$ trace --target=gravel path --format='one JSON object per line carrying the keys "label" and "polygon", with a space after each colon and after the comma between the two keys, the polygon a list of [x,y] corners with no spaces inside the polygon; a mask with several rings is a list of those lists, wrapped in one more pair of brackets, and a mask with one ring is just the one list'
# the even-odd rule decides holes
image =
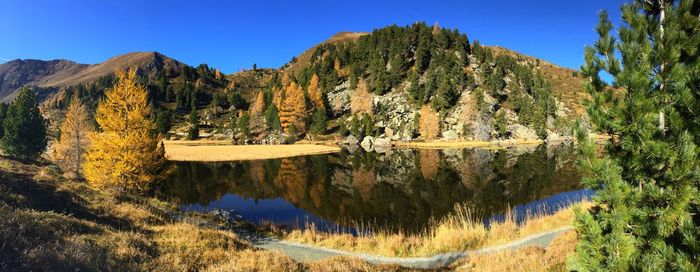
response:
{"label": "gravel path", "polygon": [[573,229],[571,226],[562,228],[539,234],[520,239],[507,244],[466,251],[445,253],[427,257],[388,257],[369,254],[352,252],[312,246],[273,239],[262,239],[254,242],[255,246],[268,250],[277,250],[286,254],[295,260],[301,262],[310,262],[336,256],[347,256],[359,258],[374,264],[396,264],[407,268],[426,269],[433,269],[446,267],[455,261],[464,257],[475,254],[493,253],[504,250],[512,250],[531,245],[542,247],[548,246],[555,237],[564,232]]}

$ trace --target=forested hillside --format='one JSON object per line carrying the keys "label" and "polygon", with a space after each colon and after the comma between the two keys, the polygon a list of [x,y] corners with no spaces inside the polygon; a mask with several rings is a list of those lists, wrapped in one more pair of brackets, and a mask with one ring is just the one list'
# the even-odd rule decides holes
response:
{"label": "forested hillside", "polygon": [[140,83],[147,86],[152,104],[156,110],[154,116],[160,133],[181,138],[228,137],[239,143],[275,143],[307,138],[351,137],[360,141],[366,136],[380,137],[392,140],[441,139],[453,140],[542,139],[566,135],[572,119],[583,114],[580,102],[585,95],[577,72],[498,47],[483,46],[458,31],[418,23],[402,27],[394,25],[366,33],[343,32],[295,57],[279,69],[251,69],[227,75],[205,64],[192,67],[157,53],[135,53],[123,55],[95,65],[71,65],[71,71],[46,72],[25,82],[44,96],[43,109],[56,124],[74,92],[93,110],[103,94],[114,82],[113,70],[137,66]]}

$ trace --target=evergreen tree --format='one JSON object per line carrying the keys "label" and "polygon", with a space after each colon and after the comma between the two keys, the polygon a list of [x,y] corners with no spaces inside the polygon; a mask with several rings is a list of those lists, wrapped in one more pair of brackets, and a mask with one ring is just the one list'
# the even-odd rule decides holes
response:
{"label": "evergreen tree", "polygon": [[172,114],[170,111],[166,110],[158,110],[156,113],[156,127],[159,133],[168,137],[168,133],[170,130],[172,126]]}
{"label": "evergreen tree", "polygon": [[4,132],[3,123],[6,118],[7,114],[8,107],[7,104],[0,102],[0,139],[2,139]]}
{"label": "evergreen tree", "polygon": [[250,117],[250,115],[246,112],[244,112],[241,116],[238,121],[238,127],[240,132],[246,137],[248,137],[249,133]]}
{"label": "evergreen tree", "polygon": [[422,105],[423,99],[423,92],[419,82],[419,76],[415,69],[413,69],[409,72],[408,76],[408,80],[410,84],[406,90],[414,102],[420,102]]}
{"label": "evergreen tree", "polygon": [[187,139],[190,140],[195,140],[199,138],[199,123],[198,119],[197,110],[196,108],[192,108],[190,113],[189,116],[189,122],[190,126],[188,129]]}
{"label": "evergreen tree", "polygon": [[163,98],[167,101],[165,102],[169,102],[168,97],[168,91],[169,87],[168,84],[168,80],[164,73],[165,72],[161,72],[158,81],[158,86],[160,90],[160,94],[162,94],[163,95],[158,97],[160,98],[158,99]]}
{"label": "evergreen tree", "polygon": [[100,101],[95,114],[95,118],[102,131],[98,133],[93,133],[90,137],[90,144],[83,167],[84,174],[89,183],[95,186],[106,186],[113,185],[129,189],[145,189],[149,183],[155,179],[163,162],[163,151],[159,145],[159,140],[155,133],[155,125],[149,117],[151,113],[151,107],[148,102],[146,89],[136,82],[136,69],[131,69],[127,71],[117,71],[118,80],[116,85],[110,90],[105,93],[105,97]]}
{"label": "evergreen tree", "polygon": [[[625,24],[618,28],[619,39],[611,34],[613,26],[606,12],[601,12],[597,31],[600,37],[594,47],[587,47],[582,72],[589,79],[587,87],[592,97],[588,110],[591,122],[602,132],[613,135],[606,146],[607,156],[599,158],[595,145],[586,139],[587,133],[580,128],[577,134],[582,155],[580,166],[589,174],[582,182],[597,193],[593,198],[594,207],[587,211],[578,211],[575,222],[580,239],[571,269],[582,271],[700,271],[700,210],[698,152],[700,125],[697,121],[700,95],[697,91],[700,80],[698,57],[700,45],[698,37],[700,8],[697,1],[639,0],[622,7],[622,18]],[[620,93],[606,84],[599,76],[602,70],[611,75]]]}
{"label": "evergreen tree", "polygon": [[326,126],[326,115],[325,110],[321,109],[317,109],[314,113],[311,125],[310,126],[310,131],[317,134],[321,134],[325,132]]}
{"label": "evergreen tree", "polygon": [[46,122],[39,110],[35,95],[29,88],[23,88],[9,107],[3,122],[3,136],[0,140],[0,146],[5,154],[23,160],[33,160],[40,156],[47,146]]}
{"label": "evergreen tree", "polygon": [[265,113],[265,117],[266,123],[271,130],[278,131],[282,129],[281,124],[277,107],[274,103],[270,103]]}
{"label": "evergreen tree", "polygon": [[433,108],[439,112],[445,109],[448,109],[455,105],[459,97],[460,93],[453,84],[451,79],[440,69],[440,71],[437,75],[437,79],[439,82],[437,85],[436,96],[433,100]]}
{"label": "evergreen tree", "polygon": [[508,136],[508,133],[507,128],[508,122],[506,116],[505,111],[501,110],[496,113],[492,122],[494,129],[497,133],[499,138],[504,138]]}
{"label": "evergreen tree", "polygon": [[357,114],[353,114],[350,123],[350,130],[353,135],[359,139],[362,139],[359,120]]}

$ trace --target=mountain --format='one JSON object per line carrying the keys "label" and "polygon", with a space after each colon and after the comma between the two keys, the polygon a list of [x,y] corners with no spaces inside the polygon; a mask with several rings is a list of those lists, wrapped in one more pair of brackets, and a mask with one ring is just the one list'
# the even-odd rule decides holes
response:
{"label": "mountain", "polygon": [[[552,139],[568,135],[571,121],[586,114],[581,102],[588,96],[583,87],[584,79],[576,70],[563,67],[498,46],[481,46],[477,40],[470,41],[464,33],[422,23],[402,27],[393,25],[366,33],[342,32],[300,54],[280,69],[283,76],[300,85],[308,100],[312,100],[312,89],[320,88],[329,109],[326,131],[352,135],[361,140],[365,136],[385,137],[394,140],[467,139],[482,140],[505,139]],[[278,80],[269,92],[272,97],[286,96],[293,91]],[[307,115],[299,125],[305,122],[311,126],[320,118],[310,116],[322,106],[316,102],[316,106],[307,104]],[[288,109],[279,116],[293,116],[298,109]],[[284,103],[275,102],[280,110]],[[318,82],[310,83],[315,76]]]}
{"label": "mountain", "polygon": [[21,87],[27,85],[39,86],[52,81],[69,77],[85,69],[89,65],[80,64],[66,60],[54,60],[50,61],[32,60],[13,60],[0,65],[0,101],[8,101],[14,98],[15,91]]}
{"label": "mountain", "polygon": [[112,87],[114,70],[138,66],[141,82],[147,87],[156,110],[173,112],[173,128],[169,131],[179,135],[190,127],[184,116],[196,109],[205,135],[234,138],[236,142],[274,143],[301,137],[321,139],[341,139],[351,135],[360,140],[368,136],[395,140],[458,140],[554,139],[569,135],[572,121],[586,115],[582,102],[587,96],[583,87],[584,79],[578,71],[563,67],[498,46],[484,46],[457,30],[417,23],[409,26],[390,26],[369,32],[341,32],[299,54],[288,63],[277,69],[253,69],[225,75],[205,64],[192,67],[156,52],[139,52],[120,55],[98,64],[86,65],[64,60],[45,61],[31,60],[16,60],[0,65],[0,100],[9,101],[20,86],[34,86],[43,100],[42,107],[55,125],[73,92],[78,94],[91,108],[95,107],[105,90]]}
{"label": "mountain", "polygon": [[104,62],[92,65],[81,64],[66,60],[53,60],[49,61],[35,60],[15,60],[0,64],[0,101],[8,102],[13,99],[16,91],[23,86],[28,86],[53,89],[94,82],[100,78],[111,75],[117,70],[132,67],[138,67],[139,74],[154,80],[161,71],[171,71],[175,73],[180,71],[182,63],[156,52],[134,52],[113,57]]}

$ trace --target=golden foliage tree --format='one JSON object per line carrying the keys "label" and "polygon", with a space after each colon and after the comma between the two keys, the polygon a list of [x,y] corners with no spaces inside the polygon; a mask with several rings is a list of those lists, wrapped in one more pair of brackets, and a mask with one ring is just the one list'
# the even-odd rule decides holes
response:
{"label": "golden foliage tree", "polygon": [[117,186],[128,189],[144,189],[150,182],[154,180],[163,160],[163,151],[159,147],[159,139],[154,135],[155,125],[149,117],[151,109],[147,99],[147,89],[143,86],[136,83],[136,69],[131,69],[127,71],[117,71],[118,80],[113,89],[107,91],[97,107],[95,118],[102,131],[97,133],[92,133],[90,137],[91,143],[83,168],[86,180],[94,186]]}
{"label": "golden foliage tree", "polygon": [[87,108],[81,101],[76,92],[73,96],[67,110],[65,118],[60,127],[60,136],[59,140],[54,146],[52,154],[52,158],[56,164],[62,169],[66,178],[73,179],[82,177],[82,165],[87,146],[89,145],[89,140],[88,135],[94,131]]}
{"label": "golden foliage tree", "polygon": [[283,89],[284,88],[288,86],[291,82],[291,80],[287,72],[284,72],[281,81]]}
{"label": "golden foliage tree", "polygon": [[[306,131],[306,103],[303,88],[293,81],[286,87],[280,110],[280,121],[283,129],[289,133],[293,132],[296,133],[300,133]],[[293,126],[293,131],[290,130]]]}
{"label": "golden foliage tree", "polygon": [[222,75],[219,69],[217,68],[215,71],[215,79],[219,80],[222,79]]}
{"label": "golden foliage tree", "polygon": [[341,69],[340,60],[336,57],[334,61],[334,70],[338,73],[342,72],[341,71]]}
{"label": "golden foliage tree", "polygon": [[313,74],[309,82],[307,92],[311,101],[316,108],[319,109],[325,110],[325,104],[324,104],[322,91],[319,84],[320,80],[318,76],[315,74]]}
{"label": "golden foliage tree", "polygon": [[236,82],[233,80],[231,80],[227,86],[226,89],[227,91],[231,91],[235,89],[236,85]]}
{"label": "golden foliage tree", "polygon": [[373,114],[373,95],[369,91],[368,84],[364,79],[360,79],[357,84],[356,88],[351,96],[351,111],[354,115],[356,113],[360,113]]}
{"label": "golden foliage tree", "polygon": [[255,101],[254,104],[251,105],[250,110],[250,115],[254,116],[258,116],[262,114],[264,112],[265,108],[265,99],[263,91],[259,92]]}
{"label": "golden foliage tree", "polygon": [[440,120],[437,112],[434,111],[430,105],[424,105],[421,109],[419,127],[419,131],[422,137],[426,139],[433,139],[437,138],[440,132]]}

